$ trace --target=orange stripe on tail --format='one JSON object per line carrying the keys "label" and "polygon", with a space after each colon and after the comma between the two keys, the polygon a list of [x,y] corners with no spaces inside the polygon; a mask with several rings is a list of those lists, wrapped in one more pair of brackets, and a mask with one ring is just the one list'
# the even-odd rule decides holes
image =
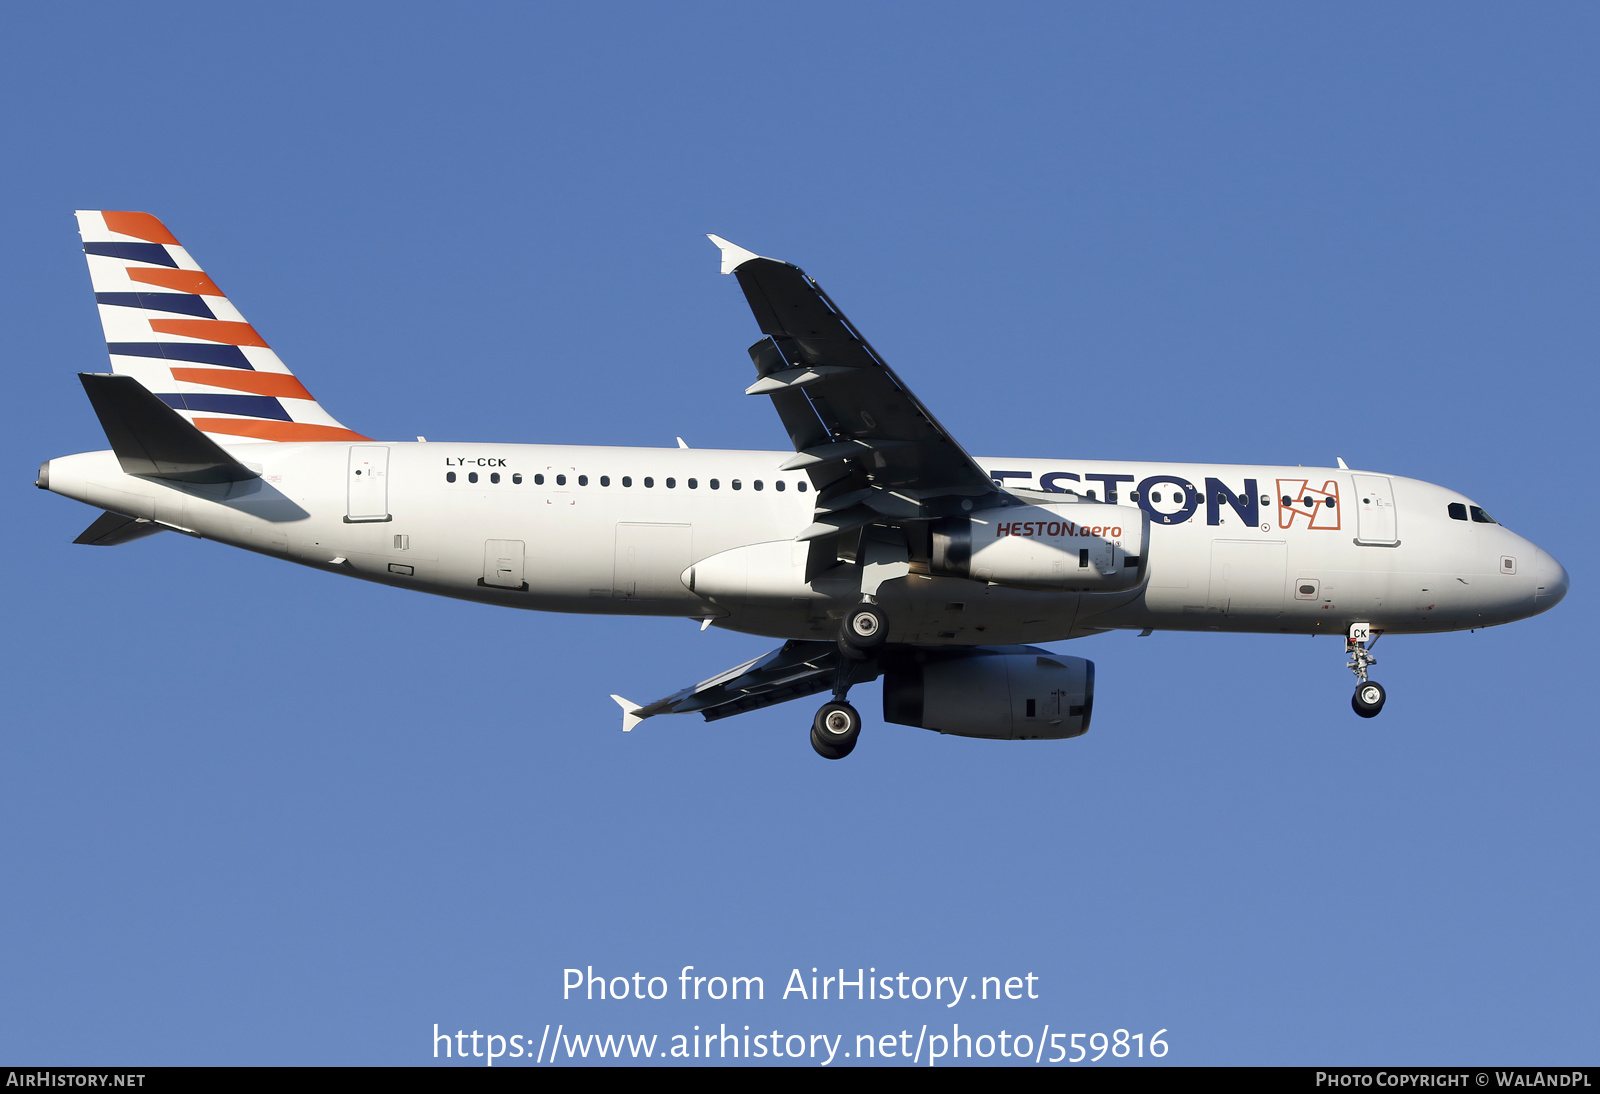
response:
{"label": "orange stripe on tail", "polygon": [[111,231],[141,239],[154,243],[180,245],[160,220],[148,213],[124,211],[102,211],[102,215],[107,226]]}
{"label": "orange stripe on tail", "polygon": [[175,380],[275,397],[308,400],[314,398],[292,374],[246,371],[227,368],[205,368],[173,367],[171,371]]}
{"label": "orange stripe on tail", "polygon": [[226,344],[267,348],[268,345],[248,323],[216,320],[184,320],[152,319],[148,322],[154,332],[171,334],[202,339]]}
{"label": "orange stripe on tail", "polygon": [[204,272],[162,268],[127,267],[126,272],[131,280],[186,293],[222,297],[226,296]]}
{"label": "orange stripe on tail", "polygon": [[242,419],[195,418],[192,423],[203,432],[233,435],[271,441],[366,441],[372,439],[353,431],[340,427],[303,423]]}

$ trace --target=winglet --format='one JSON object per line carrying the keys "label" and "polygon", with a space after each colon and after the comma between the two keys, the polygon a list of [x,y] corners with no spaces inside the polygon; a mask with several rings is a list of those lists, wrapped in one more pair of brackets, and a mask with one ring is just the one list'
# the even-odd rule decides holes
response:
{"label": "winglet", "polygon": [[1336,457],[1336,461],[1339,468],[1343,470],[1349,470],[1348,466],[1341,457]]}
{"label": "winglet", "polygon": [[714,234],[708,234],[707,237],[720,249],[722,257],[721,273],[725,275],[733,273],[739,266],[751,260],[761,257]]}
{"label": "winglet", "polygon": [[623,713],[623,732],[629,732],[644,719],[637,713],[640,708],[631,701],[613,693],[610,697],[621,706]]}

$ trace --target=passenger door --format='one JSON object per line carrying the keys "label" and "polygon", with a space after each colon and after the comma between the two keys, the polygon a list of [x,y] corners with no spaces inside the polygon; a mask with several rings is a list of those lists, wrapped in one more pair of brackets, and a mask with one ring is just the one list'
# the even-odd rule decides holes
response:
{"label": "passenger door", "polygon": [[1362,545],[1385,546],[1397,546],[1399,542],[1397,531],[1397,519],[1392,485],[1388,477],[1357,474],[1353,476],[1356,496],[1357,523],[1356,542]]}

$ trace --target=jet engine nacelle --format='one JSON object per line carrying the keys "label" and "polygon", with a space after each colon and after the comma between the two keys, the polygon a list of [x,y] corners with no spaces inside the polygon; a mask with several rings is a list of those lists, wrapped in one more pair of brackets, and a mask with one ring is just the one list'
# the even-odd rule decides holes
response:
{"label": "jet engine nacelle", "polygon": [[1071,504],[1017,506],[939,520],[932,526],[932,572],[1024,589],[1114,592],[1137,588],[1144,580],[1149,534],[1149,517],[1141,508],[1083,502]]}
{"label": "jet engine nacelle", "polygon": [[1004,646],[955,651],[917,651],[889,661],[883,672],[884,720],[961,736],[996,739],[1055,739],[1079,736],[1088,730],[1093,703],[1094,663],[1029,646]]}

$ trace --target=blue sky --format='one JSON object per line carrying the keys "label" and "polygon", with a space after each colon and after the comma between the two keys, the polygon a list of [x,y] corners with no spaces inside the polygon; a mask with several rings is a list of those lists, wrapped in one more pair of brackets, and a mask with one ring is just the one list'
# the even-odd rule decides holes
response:
{"label": "blue sky", "polygon": [[[92,6],[18,8],[0,45],[7,252],[0,309],[16,396],[0,437],[12,532],[3,540],[6,728],[0,735],[0,1059],[31,1063],[423,1063],[440,1029],[677,1034],[721,1025],[853,1036],[961,1022],[964,1031],[1167,1032],[1172,1063],[1593,1063],[1596,1045],[1596,734],[1590,684],[1597,266],[1596,11],[1584,5],[818,5]],[[809,701],[718,722],[658,720],[623,738],[610,691],[648,700],[763,652],[775,643],[672,621],[546,617],[408,595],[171,535],[105,550],[70,545],[94,512],[30,486],[40,460],[105,445],[73,374],[106,366],[72,209],[145,209],[163,218],[332,413],[375,438],[779,448],[785,439],[770,408],[744,396],[755,325],[704,232],[805,266],[969,450],[982,455],[1358,465],[1457,487],[1566,564],[1573,591],[1553,614],[1480,633],[1389,639],[1378,650],[1389,706],[1371,723],[1353,717],[1340,645],[1285,637],[1109,634],[1060,647],[1098,664],[1094,729],[1080,741],[1001,745],[880,723],[876,685],[854,693],[869,722],[855,756],[829,765],[808,748]],[[1037,974],[1040,998],[1000,1004],[806,1003],[776,998],[793,967],[970,976]],[[610,975],[763,975],[769,999],[753,1004],[562,1001],[562,969],[592,965]]]}

